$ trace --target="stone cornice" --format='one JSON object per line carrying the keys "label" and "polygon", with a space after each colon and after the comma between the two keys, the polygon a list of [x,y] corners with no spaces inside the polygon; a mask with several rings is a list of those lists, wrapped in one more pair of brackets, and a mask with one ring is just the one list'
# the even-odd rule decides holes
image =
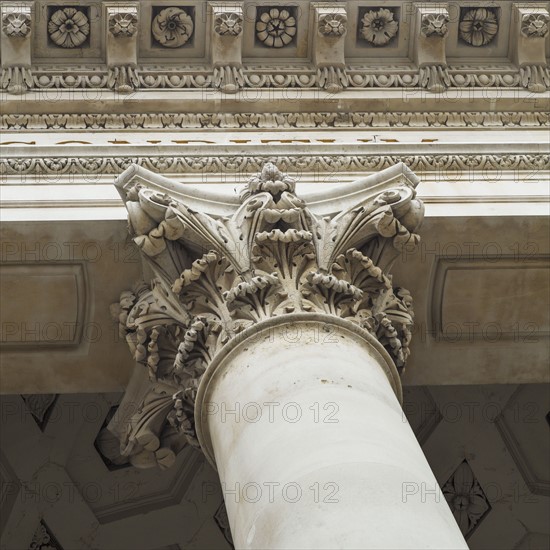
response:
{"label": "stone cornice", "polygon": [[[128,0],[121,2],[83,0],[75,7],[43,0],[29,2],[3,1],[0,11],[3,26],[0,87],[10,94],[23,94],[31,90],[59,88],[111,89],[119,95],[145,89],[203,89],[232,94],[241,89],[276,88],[322,89],[335,94],[351,88],[380,88],[423,89],[438,94],[457,87],[502,87],[525,88],[534,93],[544,92],[550,84],[546,55],[549,16],[547,2],[514,3],[500,0],[488,6],[463,6],[460,2],[414,3],[396,0],[392,6],[367,0],[350,3],[296,1],[272,5],[245,0],[231,3],[209,2],[190,2],[177,6],[159,6],[149,1]],[[277,32],[270,27],[270,20],[277,21]],[[71,23],[67,31],[64,24],[65,19]]]}

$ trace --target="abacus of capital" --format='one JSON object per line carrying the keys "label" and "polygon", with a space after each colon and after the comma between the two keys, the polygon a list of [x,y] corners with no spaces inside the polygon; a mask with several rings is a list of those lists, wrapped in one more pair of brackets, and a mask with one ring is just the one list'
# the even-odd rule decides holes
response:
{"label": "abacus of capital", "polygon": [[121,446],[105,443],[101,450],[113,461],[128,460],[137,467],[170,467],[179,451],[186,445],[198,446],[220,475],[235,548],[468,548],[400,407],[401,389],[399,377],[408,357],[413,321],[412,298],[404,288],[394,288],[389,270],[403,248],[416,245],[419,238],[415,233],[423,218],[423,204],[415,198],[416,176],[402,164],[330,191],[297,197],[295,181],[269,163],[247,183],[239,198],[202,191],[133,166],[124,172],[116,184],[128,210],[131,235],[141,251],[145,274],[152,275],[150,284],[142,282],[122,294],[113,310],[136,361],[135,371],[117,414],[108,427]]}

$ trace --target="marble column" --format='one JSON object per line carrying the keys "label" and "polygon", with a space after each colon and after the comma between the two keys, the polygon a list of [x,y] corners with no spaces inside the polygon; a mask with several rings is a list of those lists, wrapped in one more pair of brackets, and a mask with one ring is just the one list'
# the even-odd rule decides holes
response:
{"label": "marble column", "polygon": [[417,549],[421,548],[458,549],[467,547],[418,443],[402,412],[399,401],[400,385],[396,369],[387,352],[369,333],[349,322],[320,315],[303,313],[273,319],[256,327],[217,358],[203,379],[197,401],[197,429],[203,450],[218,470],[236,548]]}
{"label": "marble column", "polygon": [[115,462],[126,460],[139,467],[171,467],[179,450],[190,444],[198,447],[218,470],[236,548],[467,548],[427,462],[400,408],[400,374],[408,358],[413,322],[412,298],[404,288],[394,288],[389,269],[404,247],[415,246],[419,239],[415,232],[423,217],[423,206],[414,193],[418,180],[403,164],[350,184],[299,198],[294,180],[269,163],[247,183],[239,198],[212,195],[133,166],[116,181],[129,213],[130,231],[153,278],[123,293],[113,310],[136,361],[136,372],[109,430],[121,443],[116,454],[105,436],[105,450]]}

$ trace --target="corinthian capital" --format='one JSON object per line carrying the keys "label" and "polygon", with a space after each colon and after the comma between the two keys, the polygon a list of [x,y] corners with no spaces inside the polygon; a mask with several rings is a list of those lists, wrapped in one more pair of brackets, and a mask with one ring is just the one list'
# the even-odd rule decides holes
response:
{"label": "corinthian capital", "polygon": [[121,294],[120,303],[112,306],[138,367],[130,400],[142,403],[138,410],[119,416],[109,429],[121,439],[121,454],[137,466],[170,465],[178,451],[187,443],[198,445],[194,429],[194,403],[201,378],[223,346],[271,318],[298,313],[321,316],[326,323],[337,317],[366,330],[381,343],[401,371],[408,357],[413,320],[412,299],[407,290],[393,287],[389,268],[404,247],[415,246],[419,239],[415,232],[423,217],[423,205],[415,196],[416,177],[402,164],[345,186],[299,198],[294,180],[269,162],[249,181],[240,197],[215,196],[133,166],[118,179],[117,185],[129,213],[130,233],[155,277],[150,284],[142,283]]}

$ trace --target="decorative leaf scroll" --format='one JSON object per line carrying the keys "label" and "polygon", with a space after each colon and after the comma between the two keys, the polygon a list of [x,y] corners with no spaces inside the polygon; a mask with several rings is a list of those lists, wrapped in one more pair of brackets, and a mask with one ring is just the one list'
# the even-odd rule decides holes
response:
{"label": "decorative leaf scroll", "polygon": [[194,430],[193,407],[200,379],[208,366],[224,345],[247,327],[272,317],[294,312],[315,312],[346,319],[366,329],[381,342],[401,371],[408,356],[413,322],[412,299],[407,291],[393,288],[388,269],[404,247],[417,244],[419,238],[414,232],[423,217],[423,208],[412,187],[402,183],[393,188],[372,193],[352,207],[334,215],[321,217],[313,212],[295,193],[295,181],[268,162],[259,173],[251,178],[241,197],[242,205],[229,217],[209,215],[187,206],[177,193],[170,197],[141,183],[121,189],[129,213],[130,231],[144,258],[156,276],[151,285],[139,284],[131,291],[125,291],[112,309],[136,362],[146,370],[150,381],[141,398],[142,405],[127,421],[125,430],[112,427],[121,437],[121,453],[137,466],[169,466],[185,443],[198,444]]}

